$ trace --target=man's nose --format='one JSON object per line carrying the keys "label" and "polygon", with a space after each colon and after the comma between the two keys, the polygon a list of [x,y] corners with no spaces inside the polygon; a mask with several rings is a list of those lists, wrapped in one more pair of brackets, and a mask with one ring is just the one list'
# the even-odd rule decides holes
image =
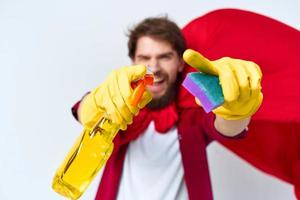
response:
{"label": "man's nose", "polygon": [[159,63],[157,59],[151,59],[149,63],[148,64],[149,70],[150,70],[154,73],[159,71],[160,69]]}

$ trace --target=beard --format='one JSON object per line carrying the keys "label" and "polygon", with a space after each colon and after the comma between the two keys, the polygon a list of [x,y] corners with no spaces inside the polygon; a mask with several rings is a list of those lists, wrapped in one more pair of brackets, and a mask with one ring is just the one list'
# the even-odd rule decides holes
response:
{"label": "beard", "polygon": [[[178,73],[177,76],[176,81],[173,83],[169,84],[167,89],[165,93],[160,97],[155,99],[153,99],[147,104],[147,108],[154,110],[163,108],[167,106],[172,102],[174,101],[177,95],[178,90],[180,82],[180,79],[181,73]],[[158,74],[157,77],[162,76],[162,75],[165,76],[165,80],[169,80],[168,77],[168,75],[164,74]],[[156,76],[156,74],[153,75]]]}

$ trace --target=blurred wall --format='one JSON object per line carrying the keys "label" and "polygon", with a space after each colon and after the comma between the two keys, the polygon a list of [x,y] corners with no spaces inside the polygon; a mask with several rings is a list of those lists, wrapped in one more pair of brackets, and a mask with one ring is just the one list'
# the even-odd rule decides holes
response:
{"label": "blurred wall", "polygon": [[[51,190],[51,183],[54,172],[83,128],[73,118],[69,108],[87,91],[98,85],[113,68],[130,64],[127,54],[127,39],[125,35],[127,28],[145,17],[167,14],[182,27],[192,19],[214,9],[228,7],[245,9],[255,11],[275,18],[299,29],[300,25],[299,19],[300,2],[295,0],[262,1],[256,0],[251,1],[239,0],[232,1],[218,0],[211,1],[171,0],[164,1],[156,0],[142,2],[137,0],[118,1],[114,0],[106,1],[51,0],[46,1],[30,0],[0,0],[0,65],[1,71],[0,86],[1,90],[0,107],[1,114],[0,153],[0,200],[10,199],[45,200],[64,199]],[[295,199],[290,185],[256,170],[214,142],[208,149],[212,180],[215,199],[220,200],[238,200],[243,199],[269,200]],[[93,199],[99,180],[99,175],[84,195],[82,199]]]}

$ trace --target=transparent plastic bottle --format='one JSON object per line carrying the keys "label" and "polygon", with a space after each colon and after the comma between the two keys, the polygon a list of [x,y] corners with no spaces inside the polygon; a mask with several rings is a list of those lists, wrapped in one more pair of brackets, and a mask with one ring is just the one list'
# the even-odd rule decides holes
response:
{"label": "transparent plastic bottle", "polygon": [[[78,199],[83,193],[101,168],[109,158],[113,149],[113,140],[119,129],[119,125],[113,123],[105,113],[94,126],[92,129],[85,128],[84,130],[71,149],[58,169],[53,179],[52,188],[58,193],[70,199]],[[131,104],[136,106],[145,89],[146,85],[153,83],[153,75],[146,75],[144,79],[131,85],[135,88]]]}

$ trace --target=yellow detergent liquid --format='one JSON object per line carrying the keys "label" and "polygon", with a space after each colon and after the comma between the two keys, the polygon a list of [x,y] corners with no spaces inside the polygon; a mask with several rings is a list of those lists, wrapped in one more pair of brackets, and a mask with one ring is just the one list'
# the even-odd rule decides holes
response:
{"label": "yellow detergent liquid", "polygon": [[[84,129],[83,133],[81,134],[61,165],[56,172],[53,180],[52,187],[56,192],[70,199],[78,199],[83,193],[101,168],[106,162],[112,153],[113,147],[113,140],[119,129],[119,125],[112,123],[109,117],[105,114],[103,115],[92,129]],[[153,84],[153,75],[146,75],[143,79],[131,85],[135,88],[131,104],[136,107],[145,90],[146,84]]]}
{"label": "yellow detergent liquid", "polygon": [[53,180],[52,187],[56,192],[70,199],[78,199],[83,193],[96,175],[99,170],[106,162],[110,156],[113,149],[113,145],[112,141],[119,129],[118,125],[114,124],[107,118],[103,117],[97,124],[94,128],[89,130],[85,129],[76,142],[61,165],[58,169],[55,175]]}

